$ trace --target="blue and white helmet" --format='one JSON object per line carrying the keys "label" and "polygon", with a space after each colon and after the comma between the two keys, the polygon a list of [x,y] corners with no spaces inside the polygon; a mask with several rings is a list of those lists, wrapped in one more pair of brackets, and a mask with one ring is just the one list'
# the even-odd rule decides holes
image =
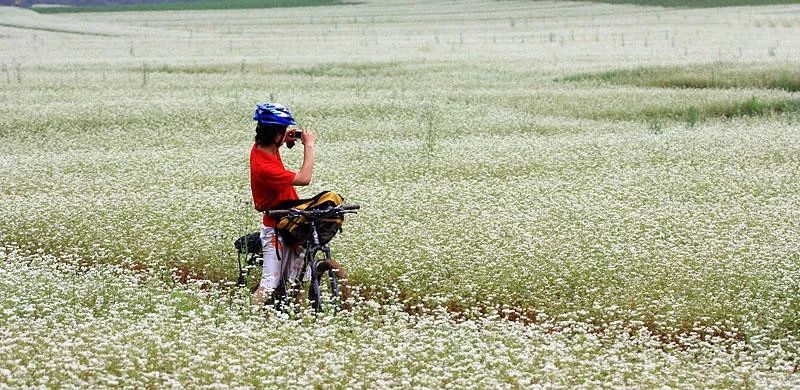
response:
{"label": "blue and white helmet", "polygon": [[293,118],[290,110],[281,104],[267,102],[269,103],[258,103],[253,117],[259,124],[268,125],[268,124],[287,125],[297,125]]}

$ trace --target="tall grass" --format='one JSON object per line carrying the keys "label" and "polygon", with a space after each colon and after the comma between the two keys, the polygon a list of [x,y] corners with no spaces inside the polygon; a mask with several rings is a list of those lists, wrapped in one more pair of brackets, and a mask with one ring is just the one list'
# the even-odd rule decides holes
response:
{"label": "tall grass", "polygon": [[614,84],[650,87],[679,88],[758,88],[783,90],[791,92],[800,91],[800,68],[793,64],[754,64],[715,63],[709,64],[674,66],[661,66],[641,67],[633,69],[621,69],[602,72],[577,74],[563,78],[562,81],[589,81],[604,82]]}
{"label": "tall grass", "polygon": [[[635,116],[656,121],[668,119],[686,122],[689,127],[693,127],[700,121],[718,118],[756,117],[786,113],[795,113],[800,112],[800,100],[794,99],[766,100],[753,97],[742,101],[722,104],[694,105],[679,108],[665,107],[643,110],[633,113],[631,119],[635,119]],[[624,116],[624,114],[616,114]]]}

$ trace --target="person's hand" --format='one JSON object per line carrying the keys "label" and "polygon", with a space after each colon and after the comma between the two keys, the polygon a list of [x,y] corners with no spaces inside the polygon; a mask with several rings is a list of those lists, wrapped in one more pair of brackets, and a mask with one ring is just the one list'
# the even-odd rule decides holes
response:
{"label": "person's hand", "polygon": [[301,129],[299,128],[289,128],[285,133],[284,138],[284,142],[291,142],[300,141],[300,138],[295,138],[295,132],[297,131],[301,131]]}
{"label": "person's hand", "polygon": [[312,147],[315,145],[316,137],[314,133],[310,130],[306,129],[303,129],[301,140],[303,144],[303,145],[307,146]]}

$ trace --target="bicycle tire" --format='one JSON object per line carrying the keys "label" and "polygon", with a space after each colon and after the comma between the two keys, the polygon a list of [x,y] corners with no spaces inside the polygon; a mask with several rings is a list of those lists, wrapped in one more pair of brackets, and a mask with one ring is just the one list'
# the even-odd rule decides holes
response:
{"label": "bicycle tire", "polygon": [[[334,311],[340,310],[350,297],[351,293],[347,279],[347,274],[343,267],[335,259],[323,259],[317,264],[317,268],[311,279],[311,284],[309,287],[309,299],[316,312],[321,312],[325,311],[325,306],[328,302]],[[326,294],[330,300],[326,302]]]}

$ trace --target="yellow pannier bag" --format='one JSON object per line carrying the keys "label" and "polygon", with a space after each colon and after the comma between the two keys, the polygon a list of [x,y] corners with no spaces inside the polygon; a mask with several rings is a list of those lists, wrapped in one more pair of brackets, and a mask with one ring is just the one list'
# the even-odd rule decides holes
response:
{"label": "yellow pannier bag", "polygon": [[[303,216],[286,216],[277,221],[276,229],[286,245],[293,246],[310,238],[311,232],[311,227],[309,222]],[[283,210],[292,208],[300,210],[315,210],[331,208],[344,204],[344,198],[337,193],[330,191],[324,191],[309,199],[302,199],[284,202],[279,205],[275,209]],[[332,216],[318,221],[317,228],[319,235],[320,244],[325,245],[341,230],[341,226],[343,222],[343,217],[339,216]]]}

